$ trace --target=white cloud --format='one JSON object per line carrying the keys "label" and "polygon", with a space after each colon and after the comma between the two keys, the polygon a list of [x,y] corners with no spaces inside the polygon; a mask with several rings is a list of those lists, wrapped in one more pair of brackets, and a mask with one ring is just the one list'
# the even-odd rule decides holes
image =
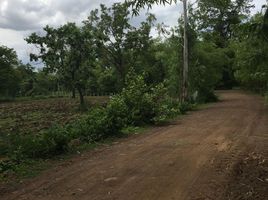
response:
{"label": "white cloud", "polygon": [[37,32],[41,30],[45,25],[56,26],[62,25],[68,21],[75,22],[80,22],[85,19],[92,9],[94,9],[98,7],[100,3],[107,3],[109,5],[119,0],[106,0],[102,1],[98,0],[0,0],[0,45],[5,45],[16,50],[20,59],[21,59],[25,62],[29,61],[28,56],[30,49],[29,45],[27,45],[24,39],[26,37],[32,32]]}
{"label": "white cloud", "polygon": [[10,47],[10,48],[14,48],[17,52],[19,58],[24,61],[28,61],[29,57],[30,48],[26,43],[24,40],[24,38],[31,32],[25,31],[19,31],[8,29],[6,29],[0,28],[0,45],[4,45]]}
{"label": "white cloud", "polygon": [[263,5],[267,4],[268,2],[268,0],[254,0],[255,9],[254,7],[253,12],[256,13],[260,11]]}

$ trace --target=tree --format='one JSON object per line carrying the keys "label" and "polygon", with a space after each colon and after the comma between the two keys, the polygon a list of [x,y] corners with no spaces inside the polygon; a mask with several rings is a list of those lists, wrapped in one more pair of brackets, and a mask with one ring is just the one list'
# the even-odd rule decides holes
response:
{"label": "tree", "polygon": [[189,60],[188,56],[189,52],[188,47],[188,21],[187,0],[183,0],[184,18],[184,45],[183,56],[184,60],[183,69],[183,74],[182,99],[183,102],[187,100],[188,96],[188,85],[189,83],[188,78],[189,64]]}
{"label": "tree", "polygon": [[34,85],[35,77],[34,67],[33,67],[29,64],[24,64],[20,63],[16,69],[17,72],[20,78],[18,79],[20,80],[19,85],[20,89],[19,94],[21,96],[31,96],[32,94]]}
{"label": "tree", "polygon": [[[183,66],[183,70],[182,97],[182,102],[186,101],[188,98],[188,84],[189,86],[188,77],[189,66],[188,53],[189,55],[188,48],[188,33],[187,35],[188,25],[187,4],[187,0],[180,0],[183,2],[184,18],[184,54],[183,58],[184,62]],[[135,0],[131,1],[128,1],[128,3],[130,3],[134,9],[133,8],[133,13],[137,15],[139,11],[139,9],[143,8],[146,6],[148,6],[148,8],[152,8],[152,5],[155,4],[168,4],[177,3],[177,0]]]}
{"label": "tree", "polygon": [[268,43],[266,31],[267,31],[266,26],[267,15],[267,11],[264,13],[258,13],[251,18],[251,19],[240,26],[240,31],[236,34],[239,34],[239,40],[232,41],[232,48],[236,51],[235,66],[235,74],[236,78],[242,85],[244,87],[251,90],[262,93],[266,92],[268,89],[268,70],[267,66],[268,58]]}
{"label": "tree", "polygon": [[17,66],[19,62],[17,58],[16,52],[12,49],[5,46],[0,46],[0,92],[1,96],[8,97],[14,97],[17,95],[19,88],[19,77],[15,69]]}
{"label": "tree", "polygon": [[222,70],[222,80],[218,83],[218,88],[223,89],[230,89],[237,84],[234,75],[234,68],[233,64],[235,59],[235,53],[232,48],[229,48],[230,42],[235,39],[238,39],[237,30],[239,28],[240,24],[247,20],[252,6],[251,4],[252,0],[221,0],[217,1],[205,0],[198,0],[197,3],[198,3],[197,7],[193,13],[196,25],[197,25],[200,38],[207,42],[211,42],[215,43],[218,48],[226,49],[225,52],[229,60],[233,60],[233,62],[229,62],[228,65],[224,66]]}
{"label": "tree", "polygon": [[168,4],[177,3],[178,0],[126,0],[127,4],[131,5],[133,9],[132,8],[133,12],[134,15],[138,15],[139,14],[139,10],[145,7],[146,5],[148,8],[148,9],[152,8],[152,5],[157,4],[157,5],[160,4],[164,4],[162,5]]}
{"label": "tree", "polygon": [[85,22],[84,20],[85,27],[93,28],[95,36],[96,41],[95,41],[98,47],[98,57],[102,60],[99,60],[105,68],[114,68],[117,74],[118,80],[118,84],[122,86],[125,76],[127,72],[127,64],[125,44],[127,36],[127,33],[133,29],[129,22],[130,13],[126,4],[115,3],[109,8],[102,4],[100,6],[100,10],[96,10],[91,12],[91,14]]}
{"label": "tree", "polygon": [[155,16],[151,14],[147,14],[146,21],[142,22],[139,27],[135,27],[130,24],[130,17],[131,17],[128,4],[115,3],[110,9],[103,5],[102,4],[99,10],[92,11],[90,15],[86,21],[84,21],[85,26],[93,27],[97,45],[98,47],[98,61],[99,67],[102,67],[103,72],[112,71],[116,77],[117,81],[116,86],[116,91],[120,91],[124,86],[125,77],[130,67],[134,67],[138,73],[142,73],[143,71],[148,72],[148,77],[152,77],[155,60],[152,50],[153,41],[150,34],[156,20]]}
{"label": "tree", "polygon": [[40,59],[45,63],[45,69],[49,72],[58,73],[62,78],[67,86],[70,85],[72,89],[77,89],[80,99],[80,104],[83,105],[84,103],[84,92],[89,73],[89,68],[93,65],[96,58],[95,53],[95,45],[91,27],[79,27],[72,23],[68,23],[58,28],[54,28],[47,26],[44,28],[45,34],[44,36],[40,36],[34,33],[27,38],[26,41],[31,44],[35,44],[39,49],[39,54],[31,54],[31,59],[36,61]]}
{"label": "tree", "polygon": [[198,4],[194,14],[196,22],[200,31],[204,34],[203,36],[209,40],[214,42],[218,47],[223,48],[228,46],[228,41],[235,36],[234,33],[234,27],[239,24],[248,17],[250,10],[253,6],[251,4],[252,0],[220,0],[216,1],[206,0],[197,0]]}

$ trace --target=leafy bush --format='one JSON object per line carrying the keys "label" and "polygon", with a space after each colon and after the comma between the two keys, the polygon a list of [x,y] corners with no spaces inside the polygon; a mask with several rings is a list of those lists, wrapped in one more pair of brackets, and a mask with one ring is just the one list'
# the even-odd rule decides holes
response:
{"label": "leafy bush", "polygon": [[[160,123],[176,116],[180,113],[178,100],[172,99],[168,96],[168,92],[166,87],[164,83],[159,84],[153,87],[146,85],[143,75],[137,75],[131,69],[130,72],[127,76],[126,82],[126,86],[123,90],[121,94],[113,98],[110,104],[116,104],[113,102],[117,102],[116,106],[117,113],[120,117],[120,121],[125,125],[130,126],[134,126],[153,123]],[[111,112],[114,113],[115,111]]]}
{"label": "leafy bush", "polygon": [[0,163],[0,173],[2,173],[6,171],[11,170],[13,169],[14,163],[12,160],[1,160]]}
{"label": "leafy bush", "polygon": [[167,98],[159,104],[159,105],[156,109],[156,115],[153,119],[153,121],[156,125],[157,124],[161,123],[166,122],[166,121],[176,117],[177,116],[181,114],[180,106],[180,102],[178,100],[170,98]]}
{"label": "leafy bush", "polygon": [[204,90],[199,90],[198,96],[196,100],[199,103],[205,103],[216,102],[218,101],[218,97],[217,96],[214,92],[215,91],[206,89]]}
{"label": "leafy bush", "polygon": [[116,132],[127,126],[128,122],[128,117],[129,111],[124,99],[119,96],[115,96],[117,97],[112,98],[108,105],[107,106],[106,110],[107,114],[107,117],[109,121],[109,123],[113,125],[114,126],[110,127],[110,131],[115,133]]}
{"label": "leafy bush", "polygon": [[[65,128],[61,126],[55,126],[51,128],[47,130],[49,131],[44,132],[43,137],[41,135],[41,139],[39,142],[40,148],[45,154],[43,155],[52,155],[64,152],[68,150],[68,144],[72,138],[69,134],[68,130]],[[45,146],[45,149],[42,150],[42,146]],[[39,154],[41,153],[39,152],[38,152]]]}
{"label": "leafy bush", "polygon": [[93,142],[98,141],[107,137],[107,136],[110,132],[110,129],[113,129],[113,125],[110,122],[107,116],[107,111],[103,108],[92,109],[91,112],[81,121],[80,132],[81,132],[80,137],[83,141],[89,142]]}
{"label": "leafy bush", "polygon": [[56,155],[64,152],[68,150],[68,144],[71,139],[68,132],[66,128],[59,126],[54,126],[49,129],[37,135],[9,135],[8,149],[7,153],[9,154],[11,159],[19,161],[25,157],[29,158],[48,157],[52,155]]}
{"label": "leafy bush", "polygon": [[128,116],[127,118],[128,124],[135,125],[145,124],[150,122],[150,120],[154,117],[153,108],[153,104],[152,94],[149,93],[149,88],[146,84],[143,75],[139,75],[135,74],[133,70],[130,70],[130,71],[127,76],[126,81],[126,86],[123,90],[122,92],[117,98],[124,102],[126,104],[128,111]]}
{"label": "leafy bush", "polygon": [[188,111],[190,111],[194,109],[195,108],[195,104],[192,104],[188,102],[184,102],[180,104],[179,107],[180,110],[182,114],[184,114]]}

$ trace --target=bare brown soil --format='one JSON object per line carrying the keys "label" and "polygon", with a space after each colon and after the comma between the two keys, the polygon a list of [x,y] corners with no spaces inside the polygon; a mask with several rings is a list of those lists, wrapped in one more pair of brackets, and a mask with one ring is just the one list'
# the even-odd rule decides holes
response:
{"label": "bare brown soil", "polygon": [[[41,130],[46,129],[50,127],[54,124],[65,124],[78,118],[84,113],[78,112],[79,103],[79,99],[63,98],[49,98],[47,99],[35,100],[19,101],[3,103],[0,103],[0,134],[28,134],[32,133],[37,134]],[[91,105],[100,104],[104,104],[110,99],[105,96],[103,97],[86,97],[86,103]]]}
{"label": "bare brown soil", "polygon": [[201,110],[191,113],[179,120],[167,126],[155,128],[142,135],[138,135],[116,142],[111,146],[102,147],[64,162],[52,169],[45,172],[40,176],[32,180],[26,181],[13,191],[1,195],[1,200],[21,200],[25,199],[32,200],[71,200],[75,199],[84,200],[208,200],[259,199],[268,200],[268,112],[261,97],[247,94],[237,91],[220,92],[222,102],[212,104]]}

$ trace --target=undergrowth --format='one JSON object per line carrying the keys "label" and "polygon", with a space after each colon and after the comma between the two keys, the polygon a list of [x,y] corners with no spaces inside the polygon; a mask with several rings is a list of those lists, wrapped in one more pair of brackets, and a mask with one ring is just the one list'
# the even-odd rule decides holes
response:
{"label": "undergrowth", "polygon": [[24,169],[28,162],[33,162],[53,158],[53,157],[75,151],[80,148],[106,140],[109,138],[119,137],[125,134],[129,135],[130,133],[138,131],[140,127],[152,124],[161,124],[181,114],[185,113],[189,110],[193,109],[193,105],[188,103],[180,103],[177,99],[173,99],[168,96],[167,91],[163,83],[153,87],[147,86],[142,75],[136,75],[132,72],[127,76],[126,83],[127,87],[123,89],[122,93],[112,98],[106,107],[97,107],[93,108],[83,117],[67,125],[55,125],[46,130],[41,131],[37,134],[28,134],[24,135],[14,134],[1,135],[0,142],[0,153],[1,157],[6,158],[0,161],[0,173],[14,172],[19,173]]}

